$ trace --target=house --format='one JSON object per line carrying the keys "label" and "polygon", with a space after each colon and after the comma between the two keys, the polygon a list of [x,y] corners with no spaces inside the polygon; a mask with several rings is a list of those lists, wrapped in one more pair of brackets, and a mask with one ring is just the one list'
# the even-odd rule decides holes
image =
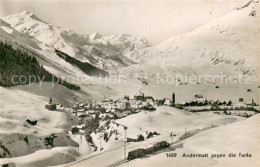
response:
{"label": "house", "polygon": [[118,111],[116,112],[115,113],[118,118],[122,118],[126,115]]}
{"label": "house", "polygon": [[144,101],[145,97],[144,99],[144,93],[140,93],[136,95],[133,97],[137,100]]}
{"label": "house", "polygon": [[117,102],[116,104],[116,108],[120,109],[124,109],[126,107],[126,103],[124,102]]}
{"label": "house", "polygon": [[199,94],[195,94],[195,98],[203,98],[203,95]]}
{"label": "house", "polygon": [[106,116],[106,114],[100,114],[99,117],[100,118],[104,119]]}
{"label": "house", "polygon": [[56,104],[46,104],[45,107],[46,109],[51,110],[56,110]]}
{"label": "house", "polygon": [[85,109],[83,108],[79,109],[77,109],[76,112],[77,115],[85,114]]}
{"label": "house", "polygon": [[133,112],[137,113],[141,111],[140,109],[135,109],[137,110],[133,110]]}
{"label": "house", "polygon": [[139,108],[139,105],[135,103],[133,103],[132,102],[131,107],[135,109]]}
{"label": "house", "polygon": [[147,105],[142,107],[143,110],[154,111],[157,109],[153,106],[149,104],[147,104]]}
{"label": "house", "polygon": [[125,111],[122,113],[126,116],[131,114],[132,112],[128,110],[129,111]]}
{"label": "house", "polygon": [[88,115],[94,114],[97,112],[93,110],[88,110],[90,111],[86,111],[86,114],[90,114]]}
{"label": "house", "polygon": [[165,105],[172,105],[172,103],[170,99],[168,98],[166,98],[164,104]]}
{"label": "house", "polygon": [[252,102],[246,105],[251,106],[256,106],[257,105],[254,101],[252,98]]}
{"label": "house", "polygon": [[129,96],[127,95],[126,95],[122,98],[128,101],[130,100]]}
{"label": "house", "polygon": [[147,99],[154,101],[154,98],[151,96],[145,96],[145,100],[149,100]]}
{"label": "house", "polygon": [[154,105],[154,101],[151,99],[146,99],[146,102],[149,104]]}
{"label": "house", "polygon": [[87,104],[82,103],[81,102],[78,106],[81,108],[82,108]]}
{"label": "house", "polygon": [[50,98],[49,103],[45,105],[45,108],[49,110],[56,110],[56,104],[53,104],[52,102],[52,98]]}

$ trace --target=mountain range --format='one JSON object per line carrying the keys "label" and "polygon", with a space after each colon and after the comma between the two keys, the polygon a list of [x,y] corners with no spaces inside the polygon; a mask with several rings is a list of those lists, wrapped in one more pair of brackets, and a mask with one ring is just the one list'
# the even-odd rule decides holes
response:
{"label": "mountain range", "polygon": [[[202,73],[218,73],[222,72],[230,74],[240,74],[254,78],[259,79],[259,50],[258,45],[260,37],[259,1],[251,0],[245,2],[235,9],[228,13],[205,24],[200,26],[189,32],[172,37],[156,45],[152,45],[145,39],[125,34],[108,36],[97,33],[89,35],[84,35],[46,23],[33,14],[27,11],[7,16],[1,18],[0,23],[0,39],[16,48],[19,48],[33,54],[46,70],[55,75],[91,75],[94,73],[88,72],[84,69],[93,69],[98,72],[106,72],[111,75],[115,74],[123,68],[136,64],[143,66],[149,65],[164,67],[173,67],[179,69],[190,68]],[[57,55],[57,51],[68,56]],[[68,58],[73,61],[68,61]]]}
{"label": "mountain range", "polygon": [[152,47],[136,50],[127,54],[127,57],[133,61],[138,63],[161,66],[169,66],[182,68],[187,67],[195,69],[198,68],[205,72],[206,71],[210,72],[211,71],[217,69],[218,71],[236,73],[249,76],[259,76],[259,56],[260,52],[259,47],[260,32],[259,1],[247,1],[237,8],[223,16],[215,19],[205,24],[204,24],[189,32],[175,36]]}

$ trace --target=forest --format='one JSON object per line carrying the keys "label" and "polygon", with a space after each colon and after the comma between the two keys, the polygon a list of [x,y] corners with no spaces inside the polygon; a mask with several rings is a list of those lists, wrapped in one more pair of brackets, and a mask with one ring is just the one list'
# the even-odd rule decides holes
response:
{"label": "forest", "polygon": [[[40,65],[36,58],[32,56],[28,55],[29,54],[18,49],[14,49],[11,45],[9,45],[2,42],[0,44],[0,86],[8,87],[12,86],[19,85],[29,84],[29,77],[31,76],[35,76],[35,81],[36,83],[40,81],[41,80],[45,82],[57,82],[62,85],[72,90],[80,90],[80,87],[76,85],[67,82],[59,79],[44,69],[42,65]],[[14,82],[14,77],[15,75],[17,79],[18,78],[23,75],[23,82],[17,82],[19,81]]]}

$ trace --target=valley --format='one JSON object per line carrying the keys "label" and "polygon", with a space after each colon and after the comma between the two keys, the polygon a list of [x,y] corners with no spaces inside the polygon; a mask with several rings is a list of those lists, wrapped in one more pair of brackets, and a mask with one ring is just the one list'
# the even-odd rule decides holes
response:
{"label": "valley", "polygon": [[[226,166],[259,166],[260,149],[259,140],[260,135],[259,126],[260,99],[259,48],[257,44],[260,38],[259,1],[251,0],[245,2],[230,12],[196,28],[189,32],[172,37],[158,44],[153,44],[141,37],[135,37],[127,34],[115,35],[106,35],[95,33],[89,35],[77,33],[71,30],[52,25],[42,20],[29,11],[24,11],[0,18],[0,58],[0,166],[32,167],[36,166],[107,167],[118,166],[122,167],[145,166]],[[209,156],[194,157],[194,155],[207,155]],[[13,83],[14,75],[17,82]]]}

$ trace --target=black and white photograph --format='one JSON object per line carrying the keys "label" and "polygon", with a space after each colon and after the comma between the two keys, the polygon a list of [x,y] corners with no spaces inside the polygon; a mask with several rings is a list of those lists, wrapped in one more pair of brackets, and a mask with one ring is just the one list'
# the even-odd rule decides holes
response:
{"label": "black and white photograph", "polygon": [[260,12],[260,0],[0,0],[0,167],[260,167]]}

